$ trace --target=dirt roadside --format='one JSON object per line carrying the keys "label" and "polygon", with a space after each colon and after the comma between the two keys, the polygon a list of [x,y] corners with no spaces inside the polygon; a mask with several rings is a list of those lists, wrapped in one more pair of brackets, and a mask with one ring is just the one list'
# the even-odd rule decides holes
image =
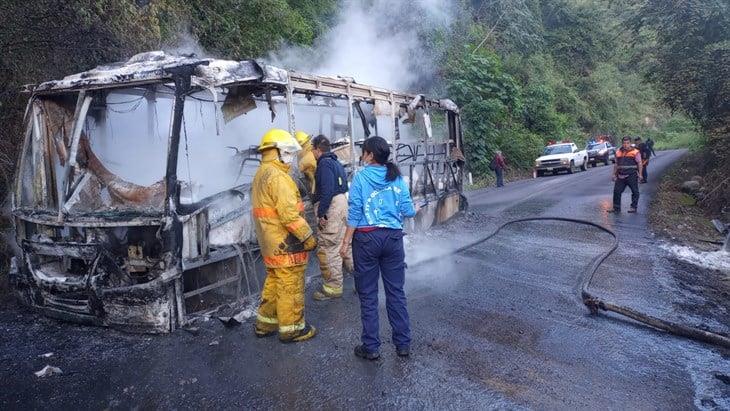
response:
{"label": "dirt roadside", "polygon": [[[719,249],[725,237],[717,231],[710,220],[717,219],[725,223],[730,223],[730,207],[715,204],[709,205],[701,201],[703,194],[716,188],[708,185],[701,176],[704,175],[703,152],[688,154],[671,168],[663,177],[659,189],[651,204],[650,223],[655,232],[668,240],[705,251],[714,251]],[[695,193],[682,190],[682,185],[688,181],[696,181],[698,189]]]}

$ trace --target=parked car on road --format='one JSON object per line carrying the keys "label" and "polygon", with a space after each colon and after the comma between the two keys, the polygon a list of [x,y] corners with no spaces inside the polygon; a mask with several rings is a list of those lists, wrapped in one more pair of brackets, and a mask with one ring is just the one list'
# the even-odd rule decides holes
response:
{"label": "parked car on road", "polygon": [[615,154],[616,148],[609,142],[596,142],[594,143],[589,143],[586,149],[588,156],[588,160],[591,166],[595,167],[598,162],[603,162],[606,166],[610,162],[615,164]]}
{"label": "parked car on road", "polygon": [[549,145],[544,148],[543,155],[535,160],[534,173],[535,177],[539,177],[548,172],[555,174],[560,171],[567,171],[572,174],[577,166],[585,172],[588,162],[588,158],[586,150],[580,150],[574,143],[568,142],[555,144]]}

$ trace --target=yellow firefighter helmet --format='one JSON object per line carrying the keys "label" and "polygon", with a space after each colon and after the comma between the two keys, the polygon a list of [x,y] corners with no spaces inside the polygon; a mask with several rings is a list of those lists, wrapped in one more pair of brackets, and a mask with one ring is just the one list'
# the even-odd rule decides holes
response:
{"label": "yellow firefighter helmet", "polygon": [[300,146],[304,146],[310,139],[310,137],[306,132],[299,130],[295,132],[295,138]]}
{"label": "yellow firefighter helmet", "polygon": [[297,142],[287,130],[273,128],[266,132],[263,136],[257,150],[261,152],[271,148],[277,148],[287,152],[294,152],[300,150],[301,148]]}

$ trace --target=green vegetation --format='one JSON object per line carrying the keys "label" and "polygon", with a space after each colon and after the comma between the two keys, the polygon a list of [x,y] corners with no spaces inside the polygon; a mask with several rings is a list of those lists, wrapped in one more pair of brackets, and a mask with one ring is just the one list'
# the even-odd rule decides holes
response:
{"label": "green vegetation", "polygon": [[504,72],[501,62],[496,54],[485,49],[475,53],[468,50],[454,57],[448,65],[449,69],[446,74],[447,89],[451,97],[460,103],[465,123],[465,146],[471,169],[478,177],[488,173],[488,166],[492,156],[490,145],[503,148],[507,156],[520,166],[526,167],[532,162],[531,153],[543,145],[539,137],[523,127],[524,115],[533,112],[524,110],[522,91],[514,77]]}
{"label": "green vegetation", "polygon": [[[662,102],[673,111],[682,112],[698,125],[698,130],[706,137],[693,139],[680,131],[675,141],[685,139],[694,147],[705,142],[706,146],[702,152],[704,185],[711,189],[702,199],[702,205],[713,213],[722,212],[730,202],[730,98],[730,3],[723,1],[688,0],[682,1],[646,0],[635,4],[627,0],[626,6],[630,16],[626,23],[632,30],[642,53],[641,70],[660,93]],[[673,130],[682,129],[678,123]]]}
{"label": "green vegetation", "polygon": [[675,115],[668,119],[659,130],[647,133],[647,136],[655,140],[655,150],[659,150],[683,148],[688,148],[693,151],[697,151],[703,149],[706,143],[706,138],[697,125],[687,118],[680,115]]}
{"label": "green vegetation", "polygon": [[311,44],[314,39],[326,29],[326,22],[335,10],[336,0],[250,0],[246,1],[234,0],[187,0],[185,11],[193,34],[197,37],[204,48],[221,56],[242,58],[247,57],[258,57],[275,48],[283,41],[300,44]]}
{"label": "green vegetation", "polygon": [[666,116],[655,91],[632,60],[636,53],[625,30],[625,17],[607,1],[584,1],[550,0],[534,1],[514,0],[488,1],[471,1],[471,13],[459,24],[446,53],[444,82],[449,96],[464,108],[465,135],[472,172],[479,177],[488,172],[486,166],[497,148],[504,152],[511,165],[518,167],[529,167],[547,140],[570,139],[581,145],[591,136],[608,133],[615,136],[645,134],[656,132],[654,119]]}

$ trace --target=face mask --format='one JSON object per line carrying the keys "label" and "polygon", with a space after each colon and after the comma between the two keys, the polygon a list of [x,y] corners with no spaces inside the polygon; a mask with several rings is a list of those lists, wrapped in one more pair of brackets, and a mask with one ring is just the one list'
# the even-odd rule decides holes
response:
{"label": "face mask", "polygon": [[280,151],[280,156],[279,154],[280,159],[284,164],[291,165],[293,162],[295,157],[295,153],[293,152],[288,152]]}

